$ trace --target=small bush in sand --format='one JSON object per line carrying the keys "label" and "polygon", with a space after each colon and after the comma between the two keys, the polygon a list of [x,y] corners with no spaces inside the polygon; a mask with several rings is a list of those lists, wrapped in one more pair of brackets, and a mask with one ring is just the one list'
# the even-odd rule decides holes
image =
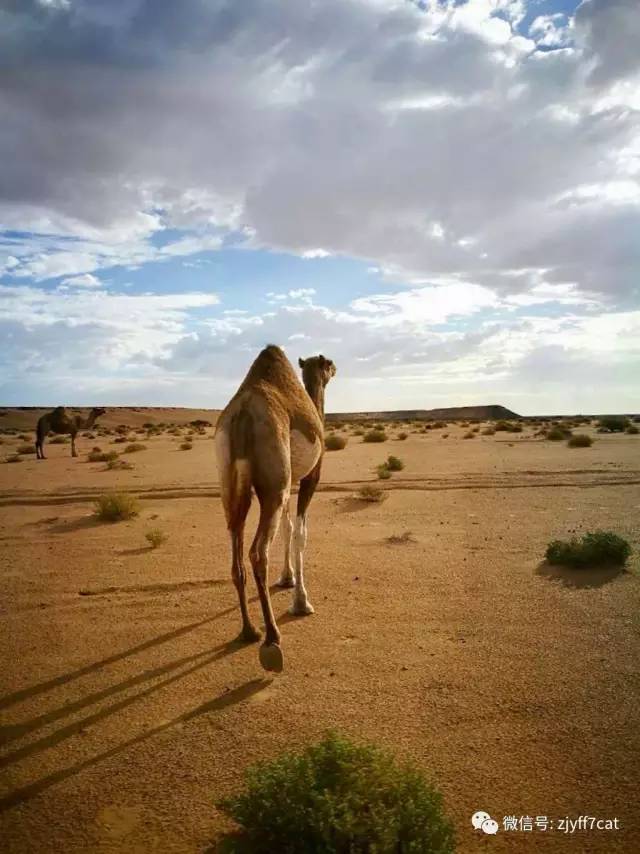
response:
{"label": "small bush in sand", "polygon": [[146,450],[146,446],[141,443],[131,443],[124,449],[124,453],[133,453],[141,451]]}
{"label": "small bush in sand", "polygon": [[24,434],[20,434],[16,437],[23,442],[29,442],[33,439],[32,438],[29,434],[26,434],[22,433]]}
{"label": "small bush in sand", "polygon": [[553,441],[562,441],[571,438],[571,431],[564,427],[559,426],[555,426],[548,430],[545,435],[546,439]]}
{"label": "small bush in sand", "polygon": [[399,434],[398,432],[397,438],[398,440],[403,441],[407,439],[408,437],[408,433],[404,432],[400,432]]}
{"label": "small bush in sand", "polygon": [[16,450],[18,454],[26,455],[29,454],[35,454],[36,452],[34,444],[26,444],[26,443],[19,446]]}
{"label": "small bush in sand", "polygon": [[629,425],[629,421],[627,417],[623,416],[617,416],[613,415],[611,416],[605,416],[599,419],[598,426],[611,432],[624,432]]}
{"label": "small bush in sand", "polygon": [[391,476],[391,472],[386,462],[377,466],[376,471],[377,471],[377,475],[379,479],[389,479]]}
{"label": "small bush in sand", "polygon": [[567,443],[569,448],[576,448],[589,447],[593,445],[593,441],[592,437],[586,434],[573,434],[569,439]]}
{"label": "small bush in sand", "polygon": [[363,437],[363,442],[370,443],[381,443],[387,440],[387,435],[385,431],[381,429],[374,429],[365,433]]}
{"label": "small bush in sand", "polygon": [[464,434],[463,439],[472,439],[476,437],[476,434],[472,431],[468,431],[468,432]]}
{"label": "small bush in sand", "polygon": [[630,424],[626,429],[626,434],[633,435],[637,435],[640,433],[640,429],[634,424]]}
{"label": "small bush in sand", "polygon": [[489,427],[485,427],[482,431],[482,435],[488,435],[486,436],[495,435],[496,430],[495,429],[495,428],[488,426]]}
{"label": "small bush in sand", "polygon": [[330,451],[335,451],[344,449],[347,443],[346,437],[339,435],[328,435],[325,440],[325,448]]}
{"label": "small bush in sand", "polygon": [[229,854],[273,854],[277,852],[320,852],[324,854],[414,852],[425,854],[451,854],[455,847],[454,828],[443,809],[442,796],[414,765],[398,763],[389,752],[373,745],[359,745],[336,733],[328,733],[320,741],[298,752],[291,752],[249,768],[245,775],[245,790],[216,805],[240,826],[240,832],[226,837],[224,849]]}
{"label": "small bush in sand", "polygon": [[114,444],[121,444],[126,443],[129,441],[127,437],[123,436],[121,436],[116,438],[111,442]]}
{"label": "small bush in sand", "polygon": [[443,433],[442,435],[441,433],[441,438],[446,439],[448,438],[449,434],[447,433]]}
{"label": "small bush in sand", "polygon": [[568,541],[555,540],[548,545],[545,556],[548,563],[576,568],[593,567],[604,565],[614,565],[621,566],[625,564],[631,552],[631,547],[627,541],[613,532],[598,531],[585,534],[581,539],[573,538]]}
{"label": "small bush in sand", "polygon": [[357,436],[364,436],[365,432],[364,429],[360,428],[358,428],[354,430],[354,435]]}
{"label": "small bush in sand", "polygon": [[158,528],[154,528],[145,533],[145,537],[148,542],[153,549],[157,548],[168,540],[168,535]]}
{"label": "small bush in sand", "polygon": [[131,463],[121,458],[116,455],[116,458],[111,458],[106,461],[107,463],[105,470],[131,470],[135,467]]}
{"label": "small bush in sand", "polygon": [[372,484],[366,484],[360,488],[356,494],[357,498],[364,501],[379,503],[383,501],[387,498],[387,493],[381,488]]}
{"label": "small bush in sand", "polygon": [[95,514],[100,520],[113,522],[130,519],[138,515],[139,509],[138,501],[132,496],[126,493],[111,493],[100,496],[95,503]]}
{"label": "small bush in sand", "polygon": [[94,448],[87,456],[88,462],[107,462],[112,461],[118,459],[118,455],[116,451],[112,451],[104,452],[99,449]]}
{"label": "small bush in sand", "polygon": [[410,531],[406,531],[400,535],[392,535],[386,538],[386,542],[393,545],[398,544],[405,544],[413,542],[417,542]]}
{"label": "small bush in sand", "polygon": [[191,450],[193,446],[191,442],[182,442],[180,445],[180,449],[184,451],[188,451]]}
{"label": "small bush in sand", "polygon": [[17,454],[14,454],[7,457],[6,456],[5,462],[8,463],[20,463],[23,461],[21,457]]}
{"label": "small bush in sand", "polygon": [[386,463],[387,467],[390,471],[399,471],[404,469],[404,462],[399,458],[395,456],[391,455],[387,459]]}

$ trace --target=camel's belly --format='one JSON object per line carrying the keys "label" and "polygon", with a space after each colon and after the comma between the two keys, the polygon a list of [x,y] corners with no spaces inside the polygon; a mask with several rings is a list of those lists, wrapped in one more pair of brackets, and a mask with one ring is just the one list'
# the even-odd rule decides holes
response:
{"label": "camel's belly", "polygon": [[300,432],[296,430],[292,430],[290,438],[291,472],[291,477],[292,483],[296,483],[306,476],[314,467],[318,461],[321,455],[322,447],[320,439],[316,437],[315,441],[312,442]]}

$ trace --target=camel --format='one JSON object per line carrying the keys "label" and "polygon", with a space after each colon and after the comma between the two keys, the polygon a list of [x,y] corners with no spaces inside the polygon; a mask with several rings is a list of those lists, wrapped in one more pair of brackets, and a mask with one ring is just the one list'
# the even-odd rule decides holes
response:
{"label": "camel", "polygon": [[[300,616],[314,613],[303,581],[303,553],[307,538],[307,511],[319,480],[324,446],[324,393],[326,385],[336,372],[335,363],[321,355],[299,360],[304,388],[283,351],[275,345],[268,345],[257,357],[235,395],[221,414],[216,427],[215,443],[222,498],[232,549],[232,578],[238,594],[242,623],[239,639],[249,643],[259,640],[262,634],[253,626],[248,612],[243,547],[245,520],[255,491],[260,507],[259,523],[249,554],[264,619],[266,635],[258,655],[264,670],[282,672],[283,656],[280,644],[281,636],[274,617],[268,587],[268,551],[282,519],[285,539],[285,564],[278,586],[295,588],[289,613]],[[289,518],[289,497],[292,484],[299,484],[295,530]],[[292,544],[294,552],[293,568],[290,559]]]}
{"label": "camel", "polygon": [[50,431],[59,434],[71,434],[71,457],[77,457],[75,442],[76,435],[81,430],[91,428],[98,417],[105,414],[106,410],[102,408],[93,408],[85,420],[79,415],[68,415],[64,407],[59,407],[41,416],[37,424],[36,437],[36,449],[37,459],[46,459],[43,452],[45,438]]}

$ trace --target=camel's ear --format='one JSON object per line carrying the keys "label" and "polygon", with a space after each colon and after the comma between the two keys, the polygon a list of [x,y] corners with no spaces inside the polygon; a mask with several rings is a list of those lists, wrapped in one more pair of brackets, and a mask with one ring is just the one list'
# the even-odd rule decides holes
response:
{"label": "camel's ear", "polygon": [[327,360],[325,358],[321,353],[318,357],[318,362],[320,366],[320,367],[324,367]]}
{"label": "camel's ear", "polygon": [[305,364],[305,360],[301,358],[299,358],[298,363],[299,361],[299,366],[302,370],[304,368]]}

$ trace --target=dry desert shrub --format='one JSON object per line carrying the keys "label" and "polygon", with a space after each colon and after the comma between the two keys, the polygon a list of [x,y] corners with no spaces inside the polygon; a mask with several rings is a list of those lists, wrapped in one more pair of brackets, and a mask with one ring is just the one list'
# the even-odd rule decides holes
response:
{"label": "dry desert shrub", "polygon": [[336,451],[344,449],[347,443],[347,438],[343,436],[339,435],[328,435],[325,440],[325,448],[330,451]]}
{"label": "dry desert shrub", "polygon": [[386,463],[387,467],[391,471],[401,471],[404,467],[404,462],[399,458],[395,456],[391,455],[387,459]]}
{"label": "dry desert shrub", "polygon": [[192,449],[193,448],[193,444],[189,441],[185,441],[180,444],[180,450],[184,451],[188,451]]}
{"label": "dry desert shrub", "polygon": [[640,433],[640,429],[634,424],[630,424],[626,429],[626,434],[633,435],[637,435]]}
{"label": "dry desert shrub", "polygon": [[405,441],[408,437],[408,433],[404,432],[399,432],[396,438],[401,441]]}
{"label": "dry desert shrub", "polygon": [[34,444],[26,444],[26,443],[17,447],[16,452],[22,455],[35,454],[36,452]]}
{"label": "dry desert shrub", "polygon": [[356,494],[357,499],[374,503],[382,503],[387,497],[387,493],[381,488],[372,484],[366,484],[360,488]]}
{"label": "dry desert shrub", "polygon": [[139,512],[139,505],[137,499],[127,493],[108,493],[100,496],[95,503],[94,513],[100,520],[112,522],[127,520],[137,516]]}
{"label": "dry desert shrub", "polygon": [[413,542],[416,542],[415,537],[413,536],[411,531],[406,531],[400,535],[391,535],[386,539],[387,543],[394,545],[399,544],[405,544]]}
{"label": "dry desert shrub", "polygon": [[575,434],[570,437],[567,443],[568,447],[573,448],[589,447],[593,445],[593,438],[586,434]]}
{"label": "dry desert shrub", "polygon": [[141,443],[131,443],[124,449],[123,453],[133,453],[141,451],[146,450],[146,446]]}
{"label": "dry desert shrub", "polygon": [[168,535],[158,528],[154,528],[145,533],[145,537],[148,542],[153,549],[157,548],[168,540]]}
{"label": "dry desert shrub", "polygon": [[363,437],[363,442],[370,443],[381,443],[387,440],[387,436],[386,432],[382,429],[374,429],[365,433]]}
{"label": "dry desert shrub", "polygon": [[5,462],[8,463],[22,463],[22,459],[18,454],[14,454],[7,457],[6,456]]}
{"label": "dry desert shrub", "polygon": [[88,462],[109,462],[118,459],[118,455],[116,451],[103,452],[98,448],[94,448],[87,456]]}
{"label": "dry desert shrub", "polygon": [[131,470],[135,467],[131,463],[121,458],[116,455],[116,458],[112,458],[107,460],[105,471],[118,470]]}

